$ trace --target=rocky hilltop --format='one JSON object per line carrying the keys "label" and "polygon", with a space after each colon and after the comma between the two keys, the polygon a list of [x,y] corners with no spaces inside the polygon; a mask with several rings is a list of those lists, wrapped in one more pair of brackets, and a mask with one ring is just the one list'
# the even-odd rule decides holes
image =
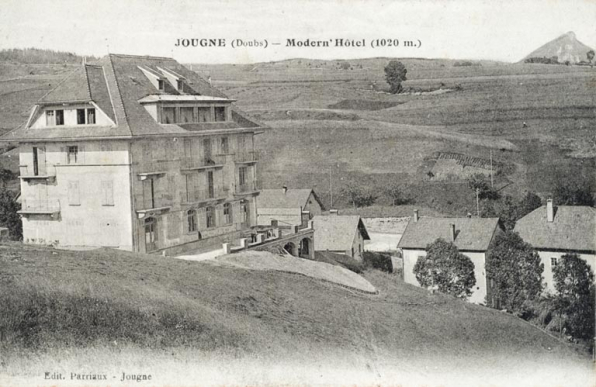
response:
{"label": "rocky hilltop", "polygon": [[593,49],[578,40],[574,32],[568,32],[564,34],[540,47],[525,57],[522,61],[523,62],[531,58],[551,58],[556,57],[559,63],[564,63],[568,62],[574,64],[578,63],[582,61],[587,61],[587,52]]}

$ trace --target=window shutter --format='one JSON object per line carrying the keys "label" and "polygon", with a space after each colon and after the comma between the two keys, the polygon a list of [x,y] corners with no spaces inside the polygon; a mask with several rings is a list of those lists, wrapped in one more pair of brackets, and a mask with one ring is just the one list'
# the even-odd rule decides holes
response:
{"label": "window shutter", "polygon": [[85,162],[85,148],[83,145],[79,145],[78,147],[77,164],[84,164]]}
{"label": "window shutter", "polygon": [[102,180],[101,185],[102,205],[114,205],[113,196],[113,181],[103,181]]}
{"label": "window shutter", "polygon": [[68,184],[68,197],[69,205],[80,205],[79,181],[69,181]]}

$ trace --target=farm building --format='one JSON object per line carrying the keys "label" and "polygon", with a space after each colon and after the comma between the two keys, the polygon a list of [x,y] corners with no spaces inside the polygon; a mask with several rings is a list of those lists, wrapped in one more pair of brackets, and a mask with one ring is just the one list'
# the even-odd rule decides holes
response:
{"label": "farm building", "polygon": [[243,232],[256,225],[256,163],[253,138],[263,130],[260,125],[246,118],[234,108],[233,101],[191,71],[170,58],[110,54],[95,64],[85,64],[36,103],[26,124],[6,134],[0,140],[19,143],[23,233],[25,243],[71,246],[110,246],[140,252],[176,253],[182,250],[213,246],[242,237]]}
{"label": "farm building", "polygon": [[498,218],[442,218],[420,217],[415,213],[409,222],[398,245],[402,249],[404,282],[419,286],[413,270],[418,258],[426,256],[426,247],[440,238],[455,244],[459,251],[471,259],[475,267],[474,271],[476,282],[468,301],[479,304],[485,303],[487,294],[487,283],[485,269],[485,263],[489,247],[496,234],[501,231]]}
{"label": "farm building", "polygon": [[315,251],[324,251],[346,255],[359,261],[363,261],[364,242],[370,239],[368,232],[363,222],[359,216],[355,215],[339,215],[336,211],[332,211],[330,215],[318,215],[313,218],[315,233],[315,239],[314,243]]}
{"label": "farm building", "polygon": [[596,268],[596,208],[585,206],[555,206],[549,198],[546,205],[535,210],[518,220],[514,230],[527,242],[532,245],[539,255],[544,266],[543,278],[546,284],[546,291],[555,292],[553,277],[553,269],[558,263],[561,257],[567,253],[576,253],[589,264],[594,272]]}
{"label": "farm building", "polygon": [[270,225],[272,220],[276,220],[282,225],[304,225],[315,216],[322,213],[323,207],[315,192],[311,189],[288,189],[286,186],[279,189],[263,189],[257,199],[257,221],[258,225]]}

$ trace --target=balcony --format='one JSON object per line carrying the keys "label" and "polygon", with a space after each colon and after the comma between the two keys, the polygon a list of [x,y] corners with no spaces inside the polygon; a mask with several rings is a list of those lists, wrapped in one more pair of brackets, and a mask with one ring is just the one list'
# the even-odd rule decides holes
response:
{"label": "balcony", "polygon": [[212,187],[212,189],[201,189],[186,193],[188,194],[183,199],[184,204],[195,204],[207,202],[215,202],[227,199],[224,190],[220,187]]}
{"label": "balcony", "polygon": [[24,199],[21,204],[21,210],[17,213],[24,215],[50,215],[53,217],[60,213],[60,204],[59,200],[55,199],[34,200]]}
{"label": "balcony", "polygon": [[242,152],[236,153],[235,157],[234,158],[234,162],[237,164],[253,164],[258,162],[259,157],[259,153],[254,151],[245,151],[247,152]]}
{"label": "balcony", "polygon": [[209,169],[223,168],[226,160],[225,155],[214,155],[208,158],[204,157],[185,157],[180,160],[181,168],[182,171],[187,171]]}
{"label": "balcony", "polygon": [[243,184],[236,184],[235,189],[235,195],[244,195],[257,194],[260,190],[259,185],[257,181],[253,181],[251,182],[247,182]]}
{"label": "balcony", "polygon": [[56,175],[56,169],[54,165],[40,165],[37,169],[32,165],[19,165],[20,173],[19,178],[25,181],[34,180],[46,180],[55,179]]}

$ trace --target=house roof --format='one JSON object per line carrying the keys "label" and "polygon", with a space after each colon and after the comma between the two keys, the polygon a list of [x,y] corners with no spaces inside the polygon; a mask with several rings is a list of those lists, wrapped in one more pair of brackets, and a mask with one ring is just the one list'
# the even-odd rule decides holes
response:
{"label": "house roof", "polygon": [[292,208],[305,207],[310,196],[313,191],[312,189],[289,189],[284,193],[283,187],[278,189],[262,189],[257,199],[259,209],[260,208]]}
{"label": "house roof", "polygon": [[371,240],[364,224],[359,216],[355,215],[318,215],[313,218],[315,233],[314,238],[316,250],[345,251],[352,248],[353,243],[356,232],[361,232],[365,240]]}
{"label": "house roof", "polygon": [[585,206],[555,206],[553,222],[548,222],[546,206],[542,206],[517,221],[514,231],[518,232],[521,237],[535,248],[540,249],[566,250],[573,251],[596,251],[596,208]]}
{"label": "house roof", "polygon": [[[244,113],[232,107],[232,123],[175,125],[166,126],[156,122],[139,101],[147,98],[151,100],[194,100],[231,101],[220,91],[212,87],[207,81],[170,58],[110,54],[96,63],[82,66],[72,73],[39,101],[39,105],[85,102],[93,102],[115,122],[114,127],[64,128],[54,128],[46,130],[31,129],[23,125],[0,137],[2,141],[45,140],[66,138],[73,139],[86,139],[112,137],[127,138],[142,137],[147,135],[192,134],[198,131],[219,130],[235,130],[247,128],[262,128],[263,126],[246,117]],[[143,70],[158,74],[169,71],[185,79],[183,94],[166,80],[164,90],[158,90]]]}
{"label": "house roof", "polygon": [[467,251],[486,251],[491,243],[499,222],[499,218],[444,218],[422,217],[418,221],[410,220],[398,244],[398,248],[411,249],[425,249],[426,246],[441,238],[447,241],[451,241],[451,231],[450,224],[455,224],[456,236],[453,242],[459,250]]}

